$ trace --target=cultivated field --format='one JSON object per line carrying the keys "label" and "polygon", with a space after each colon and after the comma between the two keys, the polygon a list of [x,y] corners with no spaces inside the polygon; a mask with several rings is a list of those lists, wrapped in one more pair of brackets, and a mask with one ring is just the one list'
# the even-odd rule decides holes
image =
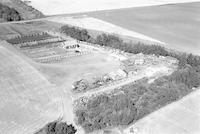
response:
{"label": "cultivated field", "polygon": [[98,12],[93,12],[86,15],[97,18],[133,31],[138,32],[156,39],[166,43],[167,47],[174,49],[193,53],[200,54],[200,47],[199,43],[200,35],[200,2],[194,3],[174,4],[158,6],[145,7],[131,8],[127,9],[113,10]]}
{"label": "cultivated field", "polygon": [[[63,115],[62,106],[62,102],[60,98],[60,94],[52,84],[47,81],[45,77],[44,77],[34,68],[23,59],[7,49],[0,45],[0,55],[1,59],[0,64],[0,87],[1,91],[0,96],[1,101],[0,104],[0,126],[1,124],[0,133],[3,134],[32,134],[43,126],[50,121],[57,119]],[[6,42],[0,42],[1,44]]]}
{"label": "cultivated field", "polygon": [[75,13],[85,12],[92,11],[102,10],[115,9],[125,8],[136,7],[145,6],[158,5],[172,3],[186,2],[197,1],[197,0],[154,0],[130,0],[100,0],[102,1],[86,0],[82,1],[78,0],[30,0],[30,5],[37,9],[46,15],[66,14]]}

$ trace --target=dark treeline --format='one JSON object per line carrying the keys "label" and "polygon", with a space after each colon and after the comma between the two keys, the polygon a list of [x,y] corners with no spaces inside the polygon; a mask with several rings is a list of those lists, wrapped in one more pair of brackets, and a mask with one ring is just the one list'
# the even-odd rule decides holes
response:
{"label": "dark treeline", "polygon": [[75,134],[77,130],[76,130],[72,124],[68,125],[67,123],[59,122],[52,122],[48,124],[46,128],[46,134]]}
{"label": "dark treeline", "polygon": [[11,8],[7,6],[0,3],[0,18],[2,18],[7,21],[18,21],[22,20],[22,18],[18,12],[19,11],[17,11],[13,8]]}
{"label": "dark treeline", "polygon": [[[170,51],[161,46],[157,45],[146,45],[142,43],[127,43],[118,37],[114,35],[101,34],[95,38],[91,38],[88,34],[88,40],[84,37],[84,41],[91,43],[95,43],[104,46],[122,50],[123,51],[135,54],[141,53],[146,54],[153,54],[159,56],[168,56],[176,58],[179,62],[179,68],[170,75],[168,76],[164,76],[155,80],[153,83],[148,83],[148,80],[139,80],[138,82],[121,87],[120,91],[123,91],[123,94],[119,94],[115,95],[111,94],[106,94],[97,96],[89,100],[85,107],[86,108],[76,110],[76,115],[78,119],[78,123],[84,128],[86,132],[92,132],[92,131],[109,127],[114,127],[122,125],[128,125],[142,118],[153,111],[165,105],[175,101],[179,99],[193,91],[193,88],[196,88],[200,86],[200,57],[196,55]],[[71,36],[71,34],[69,33],[66,35]]]}
{"label": "dark treeline", "polygon": [[72,27],[65,25],[67,26],[62,26],[60,30],[61,30],[61,32],[71,37],[81,41],[90,41],[88,40],[92,37],[88,34],[88,31],[84,29],[74,28],[76,27]]}

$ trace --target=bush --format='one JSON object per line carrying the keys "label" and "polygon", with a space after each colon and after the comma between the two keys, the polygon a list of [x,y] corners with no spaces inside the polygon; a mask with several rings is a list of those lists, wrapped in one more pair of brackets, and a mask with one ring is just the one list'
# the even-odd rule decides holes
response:
{"label": "bush", "polygon": [[66,35],[81,41],[88,41],[91,37],[88,33],[88,31],[84,29],[83,30],[81,29],[77,29],[79,28],[72,27],[65,25],[66,26],[62,26],[60,30],[62,33],[66,34]]}
{"label": "bush", "polygon": [[117,48],[119,48],[123,41],[118,37],[113,35],[102,34],[102,35],[97,36],[95,40],[95,43],[100,45],[103,46],[107,46]]}
{"label": "bush", "polygon": [[169,80],[171,81],[175,81],[177,83],[184,83],[188,88],[199,87],[200,83],[200,75],[197,71],[196,68],[188,67],[189,68],[180,69],[176,71],[171,75]]}
{"label": "bush", "polygon": [[46,134],[75,134],[77,130],[76,130],[72,124],[68,125],[66,124],[68,123],[58,122],[52,122],[48,124],[46,128]]}
{"label": "bush", "polygon": [[134,119],[136,117],[137,111],[137,110],[133,101],[125,95],[120,95],[122,94],[118,95],[115,95],[110,97],[107,95],[100,95],[90,100],[89,101],[85,110],[80,110],[76,111],[76,116],[78,117],[78,121],[80,125],[84,128],[86,132],[90,132],[94,130],[103,129],[109,127],[117,126],[122,125],[127,125],[131,123]]}
{"label": "bush", "polygon": [[0,3],[0,18],[2,18],[7,21],[18,21],[23,19],[20,15],[15,9],[11,8],[7,7],[9,6],[3,5]]}

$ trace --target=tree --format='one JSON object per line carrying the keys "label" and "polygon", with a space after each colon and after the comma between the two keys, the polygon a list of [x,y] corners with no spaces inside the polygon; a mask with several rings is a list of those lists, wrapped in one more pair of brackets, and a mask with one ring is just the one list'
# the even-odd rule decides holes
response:
{"label": "tree", "polygon": [[118,37],[113,35],[101,34],[102,35],[98,35],[96,38],[96,39],[95,43],[100,45],[103,46],[107,46],[116,48],[120,48],[120,47],[122,44],[122,40]]}
{"label": "tree", "polygon": [[[137,120],[142,118],[148,114],[165,105],[177,100],[192,91],[193,87],[200,87],[200,57],[190,54],[182,53],[178,52],[170,51],[161,46],[155,45],[147,45],[140,42],[136,43],[126,43],[118,37],[114,35],[104,34],[99,34],[93,41],[97,44],[104,46],[122,50],[123,51],[135,54],[141,53],[150,55],[165,56],[169,56],[175,58],[179,61],[178,69],[170,75],[162,77],[157,79],[152,83],[148,83],[148,79],[140,80],[134,83],[120,87],[120,89],[115,90],[111,93],[102,95],[98,95],[89,99],[82,111],[77,114],[79,124],[87,131],[85,132],[91,132],[95,130],[104,128],[109,127],[116,127],[122,125],[127,125]],[[77,31],[73,32],[74,28],[66,29],[65,33],[69,33],[69,31],[76,34],[75,35],[68,34],[80,40],[86,38],[76,33]]]}
{"label": "tree", "polygon": [[72,124],[68,125],[67,123],[61,122],[52,122],[48,124],[46,128],[46,134],[75,134],[77,130],[75,128]]}
{"label": "tree", "polygon": [[87,30],[74,27],[72,27],[65,25],[64,27],[63,25],[60,29],[60,31],[68,36],[69,36],[78,40],[83,41],[90,41],[88,40],[92,41],[90,40],[91,36],[89,35]]}
{"label": "tree", "polygon": [[23,19],[17,11],[13,8],[11,8],[5,5],[1,4],[0,5],[0,18],[2,18],[7,21],[18,21]]}

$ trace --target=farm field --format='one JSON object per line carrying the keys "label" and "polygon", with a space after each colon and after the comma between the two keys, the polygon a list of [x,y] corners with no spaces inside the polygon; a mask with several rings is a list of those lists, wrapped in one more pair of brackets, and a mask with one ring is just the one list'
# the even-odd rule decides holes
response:
{"label": "farm field", "polygon": [[138,32],[151,37],[165,43],[167,47],[177,50],[189,52],[197,54],[200,54],[200,48],[199,44],[200,34],[200,20],[199,22],[200,14],[200,2],[193,2],[195,3],[173,4],[159,6],[141,7],[124,9],[114,10],[103,11],[97,12],[85,13],[89,16],[94,17],[99,19],[122,27],[133,31]]}
{"label": "farm field", "polygon": [[29,4],[40,11],[46,15],[66,14],[76,13],[92,11],[105,10],[112,9],[116,9],[132,7],[148,6],[155,5],[159,5],[171,3],[187,2],[198,1],[196,0],[141,0],[117,0],[103,0],[99,1],[89,0],[82,1],[76,0],[41,0],[30,0],[30,2]]}
{"label": "farm field", "polygon": [[176,134],[174,133],[181,134],[198,134],[200,130],[200,91],[198,90],[197,90],[185,97],[179,101],[171,104],[151,114],[143,119],[142,119],[136,123],[132,126],[131,126],[124,131],[125,134],[132,134],[131,131],[133,132],[133,131],[138,134],[153,134],[157,133],[168,134]]}
{"label": "farm field", "polygon": [[48,21],[50,21],[58,23],[65,24],[78,27],[84,28],[90,30],[99,31],[107,33],[120,35],[130,37],[137,41],[141,41],[142,42],[146,41],[158,44],[164,44],[164,43],[160,41],[144,35],[127,29],[112,24],[92,17],[84,16],[86,15],[82,15],[80,16],[74,17],[56,16],[58,17],[47,18]]}
{"label": "farm field", "polygon": [[[39,73],[36,69],[29,64],[23,59],[7,49],[0,45],[0,55],[1,59],[0,64],[1,68],[0,69],[1,74],[0,77],[0,87],[1,91],[0,96],[1,101],[0,104],[1,111],[0,112],[0,122],[1,126],[0,133],[3,134],[31,134],[39,129],[44,125],[50,121],[52,121],[62,116],[62,105],[59,92],[56,89],[51,83],[47,81],[45,77]],[[5,43],[1,41],[0,44]]]}

